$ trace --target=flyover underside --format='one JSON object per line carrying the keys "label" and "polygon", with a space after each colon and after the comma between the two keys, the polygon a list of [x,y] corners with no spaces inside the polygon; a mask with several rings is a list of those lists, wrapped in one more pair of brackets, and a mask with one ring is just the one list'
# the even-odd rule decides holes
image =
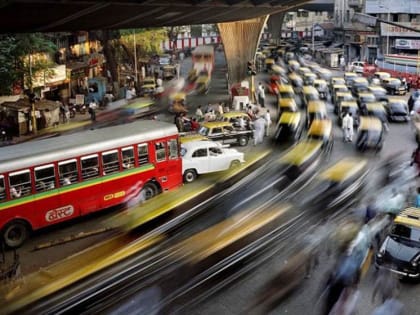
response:
{"label": "flyover underside", "polygon": [[267,22],[268,30],[268,32],[272,34],[272,39],[276,41],[280,41],[281,37],[281,30],[285,14],[284,12],[281,12],[276,14],[270,15],[270,16]]}
{"label": "flyover underside", "polygon": [[256,51],[264,24],[267,21],[268,15],[262,17],[246,20],[234,22],[221,23],[217,23],[223,44],[228,68],[228,76],[230,84],[242,81],[247,77],[247,61],[254,61]]}

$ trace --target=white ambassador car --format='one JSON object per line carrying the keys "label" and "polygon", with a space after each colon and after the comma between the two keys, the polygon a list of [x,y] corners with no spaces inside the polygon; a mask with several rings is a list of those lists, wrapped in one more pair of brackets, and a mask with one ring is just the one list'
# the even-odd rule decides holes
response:
{"label": "white ambassador car", "polygon": [[181,144],[182,170],[184,182],[189,183],[194,181],[198,175],[213,172],[222,171],[231,168],[237,167],[244,162],[244,154],[235,149],[229,148],[217,142],[199,140],[201,141],[192,141]]}

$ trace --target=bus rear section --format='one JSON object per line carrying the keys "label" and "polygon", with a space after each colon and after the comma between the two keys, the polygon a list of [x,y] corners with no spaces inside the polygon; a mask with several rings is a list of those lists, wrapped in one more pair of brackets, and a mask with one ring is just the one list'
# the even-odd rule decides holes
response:
{"label": "bus rear section", "polygon": [[16,154],[5,152],[6,159],[0,166],[0,198],[0,225],[3,240],[8,247],[20,247],[31,231],[117,205],[124,203],[131,204],[138,199],[149,199],[161,192],[173,189],[182,185],[182,160],[179,154],[178,131],[174,125],[155,121],[139,121],[99,130],[92,130],[81,133],[16,145]]}

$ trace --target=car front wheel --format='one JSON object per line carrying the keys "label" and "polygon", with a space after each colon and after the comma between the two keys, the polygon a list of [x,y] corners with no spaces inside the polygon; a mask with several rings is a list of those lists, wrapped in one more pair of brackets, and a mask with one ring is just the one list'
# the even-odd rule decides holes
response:
{"label": "car front wheel", "polygon": [[246,137],[240,137],[238,143],[239,141],[239,145],[242,146],[246,146],[248,143],[248,138]]}
{"label": "car front wheel", "polygon": [[185,171],[183,176],[184,180],[186,183],[190,183],[194,181],[196,179],[197,175],[196,171],[192,169],[189,169]]}
{"label": "car front wheel", "polygon": [[235,160],[231,162],[230,167],[231,169],[238,168],[240,166],[240,162],[239,160]]}

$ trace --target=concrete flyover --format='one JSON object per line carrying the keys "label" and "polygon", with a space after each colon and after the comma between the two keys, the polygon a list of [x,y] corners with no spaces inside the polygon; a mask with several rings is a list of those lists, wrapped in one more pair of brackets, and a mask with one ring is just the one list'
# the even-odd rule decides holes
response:
{"label": "concrete flyover", "polygon": [[[136,28],[189,25],[214,23],[218,24],[225,50],[228,66],[229,79],[231,83],[240,81],[246,77],[246,61],[254,59],[256,50],[263,26],[270,15],[276,15],[279,19],[276,24],[276,29],[280,27],[284,12],[296,9],[310,1],[304,0],[180,0],[175,1],[167,0],[103,0],[99,1],[89,0],[1,0],[0,5],[0,33],[41,32],[77,31],[85,30]],[[332,0],[322,0],[327,2]]]}

